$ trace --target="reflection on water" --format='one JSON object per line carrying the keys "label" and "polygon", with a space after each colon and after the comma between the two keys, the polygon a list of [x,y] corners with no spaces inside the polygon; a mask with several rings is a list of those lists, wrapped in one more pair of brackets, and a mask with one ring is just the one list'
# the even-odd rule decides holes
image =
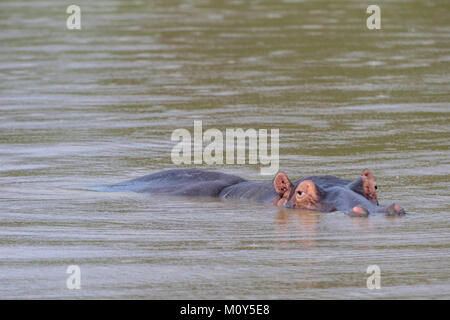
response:
{"label": "reflection on water", "polygon": [[304,244],[304,248],[313,248],[317,240],[318,234],[319,217],[320,213],[310,211],[296,210],[280,209],[276,217],[276,231],[280,238],[280,244],[284,243],[288,243],[293,240],[286,238],[286,235],[289,235],[289,229],[293,228],[298,236],[294,241]]}
{"label": "reflection on water", "polygon": [[[393,0],[379,2],[382,13],[382,31],[367,31],[365,5],[357,1],[108,1],[94,2],[79,0],[82,13],[82,31],[69,31],[65,27],[67,1],[0,1],[0,179],[0,298],[282,298],[450,298],[449,124],[450,116],[448,67],[450,27],[443,11],[446,0],[418,3]],[[270,206],[234,201],[149,197],[141,194],[94,192],[84,190],[89,186],[122,181],[174,166],[170,161],[171,133],[175,128],[192,128],[194,119],[203,120],[203,128],[280,128],[280,168],[293,178],[316,174],[330,174],[353,180],[365,167],[374,171],[382,204],[399,203],[410,213],[402,218],[370,217],[366,219],[352,219],[339,212],[329,214],[281,210]],[[252,180],[263,180],[256,165],[207,166],[200,167],[230,173]],[[82,290],[66,290],[66,267],[72,264],[81,266]],[[382,290],[366,289],[367,265],[380,265]]]}

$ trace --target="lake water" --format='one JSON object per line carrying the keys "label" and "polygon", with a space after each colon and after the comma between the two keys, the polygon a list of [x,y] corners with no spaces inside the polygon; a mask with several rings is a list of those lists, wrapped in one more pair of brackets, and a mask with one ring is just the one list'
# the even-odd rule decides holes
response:
{"label": "lake water", "polygon": [[[0,298],[213,299],[450,298],[450,101],[450,32],[448,0],[419,2],[380,0],[382,30],[366,29],[366,4],[356,1],[117,1],[75,1],[81,8],[81,30],[66,29],[66,8],[72,1],[28,1],[0,1]],[[170,138],[174,129],[183,128],[193,131],[193,120],[202,120],[204,129],[248,128],[280,130],[280,168],[293,178],[327,174],[355,180],[363,169],[370,168],[377,179],[379,198],[383,204],[398,203],[409,213],[404,217],[350,218],[341,212],[323,213],[289,211],[254,203],[208,199],[154,198],[141,194],[86,191],[89,186],[123,181],[168,168],[182,167],[172,164],[170,153],[175,144]],[[200,165],[195,167],[235,174],[254,181],[272,180],[260,174],[258,165],[240,165]],[[69,290],[66,286],[68,265],[81,267],[81,290]],[[366,285],[368,265],[378,265],[381,271],[381,289],[369,290]]]}

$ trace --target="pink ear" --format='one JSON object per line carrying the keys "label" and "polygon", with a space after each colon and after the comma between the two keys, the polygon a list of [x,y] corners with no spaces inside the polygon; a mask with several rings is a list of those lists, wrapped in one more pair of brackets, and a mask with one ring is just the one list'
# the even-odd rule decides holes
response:
{"label": "pink ear", "polygon": [[364,193],[367,199],[370,200],[378,205],[378,203],[376,191],[376,185],[377,185],[374,177],[370,171],[366,169],[362,173],[361,177],[363,182],[363,187]]}
{"label": "pink ear", "polygon": [[283,172],[279,172],[274,179],[274,187],[277,193],[281,198],[285,197],[289,197],[291,191],[292,185],[286,174]]}
{"label": "pink ear", "polygon": [[365,177],[370,180],[375,180],[374,176],[372,174],[369,170],[365,169],[362,173],[362,177]]}

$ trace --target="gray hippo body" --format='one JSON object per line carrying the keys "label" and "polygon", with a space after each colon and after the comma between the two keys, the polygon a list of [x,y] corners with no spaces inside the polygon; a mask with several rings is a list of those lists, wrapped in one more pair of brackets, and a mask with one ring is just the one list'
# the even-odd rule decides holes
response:
{"label": "gray hippo body", "polygon": [[385,207],[379,206],[375,191],[376,183],[371,173],[366,170],[356,181],[351,181],[332,176],[310,176],[291,183],[284,172],[279,173],[273,181],[263,182],[251,182],[237,176],[218,172],[194,169],[170,169],[108,186],[105,191],[124,191],[175,196],[198,197],[210,197],[226,199],[236,199],[272,204],[288,208],[300,208],[327,212],[336,211],[342,211],[352,215],[361,216],[381,212],[387,215],[399,215],[404,214],[404,210],[396,205]]}
{"label": "gray hippo body", "polygon": [[141,193],[159,194],[163,194],[175,196],[186,196],[219,197],[221,191],[228,186],[244,182],[245,180],[237,176],[216,172],[193,169],[171,169],[144,176],[136,179],[126,181],[108,186],[111,191],[129,191]]}

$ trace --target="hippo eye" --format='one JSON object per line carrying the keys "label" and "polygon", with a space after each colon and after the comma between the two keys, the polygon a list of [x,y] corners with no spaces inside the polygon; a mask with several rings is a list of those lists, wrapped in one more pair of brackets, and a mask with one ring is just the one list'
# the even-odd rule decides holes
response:
{"label": "hippo eye", "polygon": [[303,192],[302,191],[298,191],[297,194],[301,196]]}
{"label": "hippo eye", "polygon": [[375,190],[377,190],[377,186],[375,186]]}

